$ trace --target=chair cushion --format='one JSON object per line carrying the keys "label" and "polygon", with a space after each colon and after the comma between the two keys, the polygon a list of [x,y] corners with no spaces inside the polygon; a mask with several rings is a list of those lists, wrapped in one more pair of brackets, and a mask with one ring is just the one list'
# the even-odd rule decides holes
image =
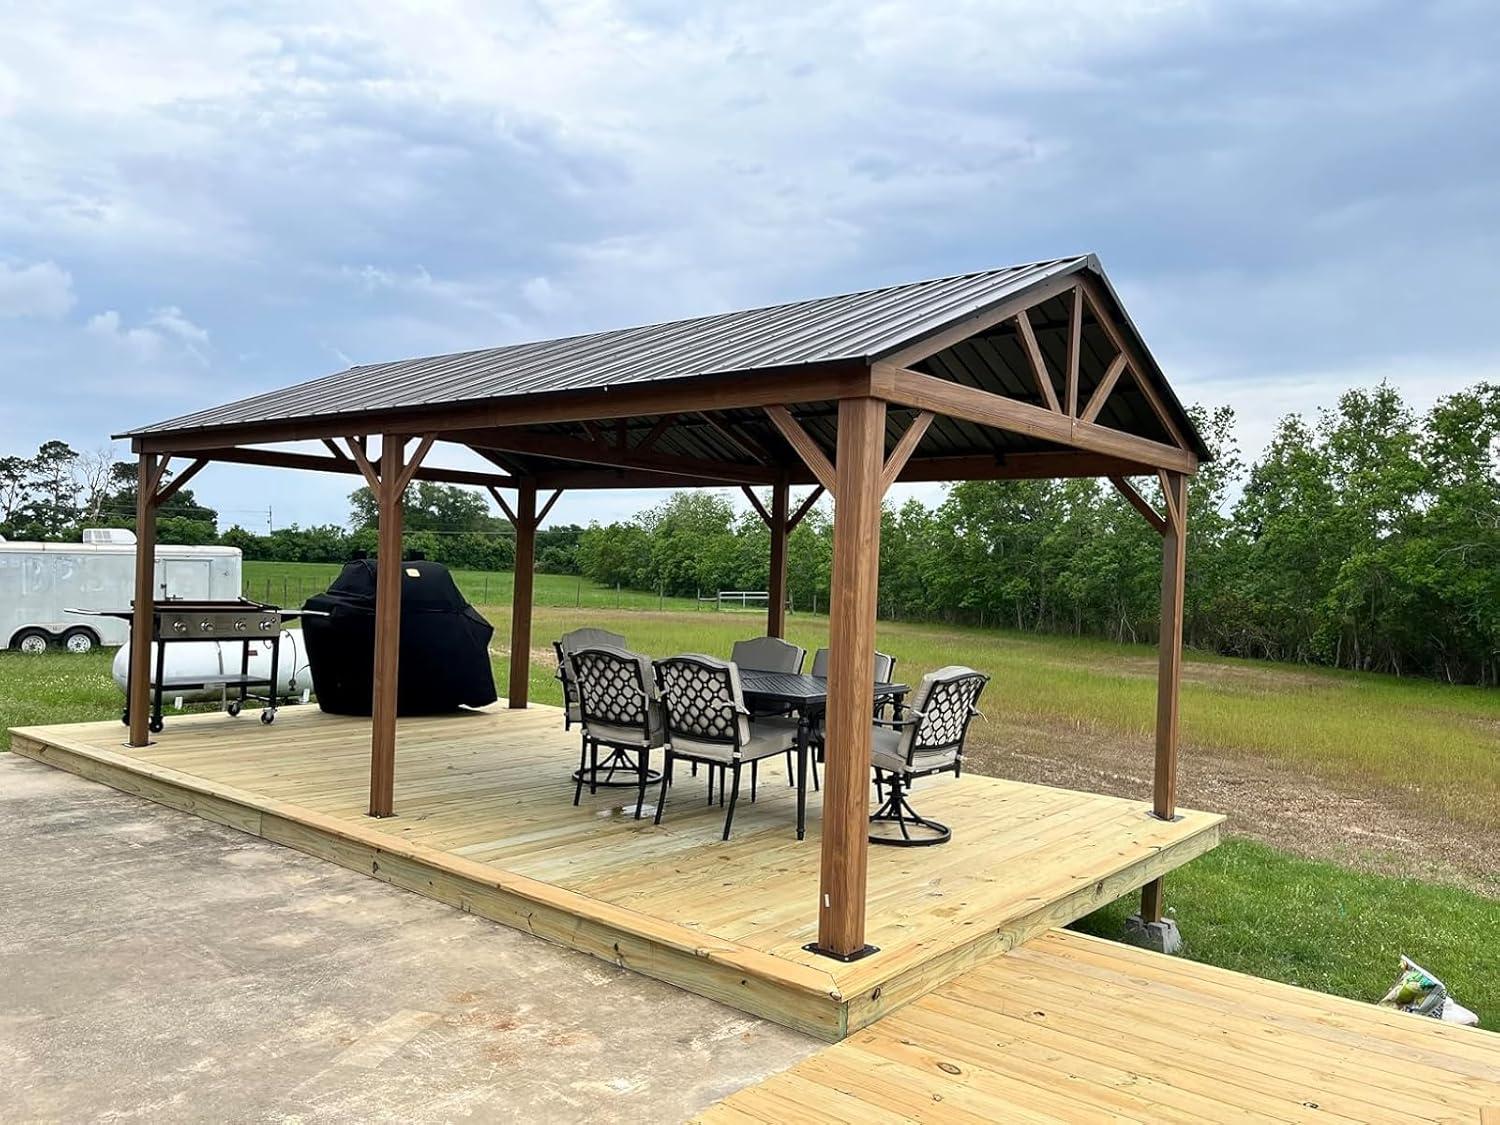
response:
{"label": "chair cushion", "polygon": [[[750,736],[741,749],[740,761],[747,762],[782,754],[796,746],[797,723],[795,719],[769,717],[754,719],[750,725]],[[705,742],[678,735],[669,740],[675,753],[702,758],[715,762],[730,763],[734,762],[734,752],[731,744]]]}
{"label": "chair cushion", "polygon": [[794,673],[800,671],[805,655],[805,649],[780,639],[771,637],[758,637],[733,643],[731,654],[731,662],[742,668],[760,671]]}

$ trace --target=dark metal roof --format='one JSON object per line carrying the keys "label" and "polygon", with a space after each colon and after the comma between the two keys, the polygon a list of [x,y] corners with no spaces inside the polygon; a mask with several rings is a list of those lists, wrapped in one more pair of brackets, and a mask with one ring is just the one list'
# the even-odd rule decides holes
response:
{"label": "dark metal roof", "polygon": [[[477,402],[524,394],[599,389],[650,382],[851,361],[873,361],[937,333],[1052,278],[1085,270],[1100,278],[1125,331],[1135,334],[1095,257],[1082,255],[761,308],[573,337],[352,367],[342,372],[136,429],[123,436],[211,430],[220,427]],[[931,373],[1026,399],[1038,398],[1021,353],[1003,330],[951,347],[920,366]],[[1114,395],[1100,422],[1156,438],[1154,416],[1131,409],[1128,391]],[[979,438],[980,428],[964,425],[934,430],[930,443],[989,450],[998,448],[994,436]],[[1113,351],[1095,347],[1086,330],[1081,392],[1084,396]],[[1053,370],[1061,370],[1064,333],[1050,334],[1039,324],[1037,334]],[[734,449],[720,438],[695,453],[734,458]],[[1182,410],[1158,369],[1148,373],[1176,413]],[[1199,445],[1184,414],[1178,424]],[[959,432],[968,432],[973,441],[956,441]]]}

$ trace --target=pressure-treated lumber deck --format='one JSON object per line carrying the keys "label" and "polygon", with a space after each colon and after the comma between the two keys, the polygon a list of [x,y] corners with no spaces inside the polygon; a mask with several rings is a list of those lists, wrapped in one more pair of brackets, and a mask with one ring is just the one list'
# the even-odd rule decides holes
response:
{"label": "pressure-treated lumber deck", "polygon": [[1500,1035],[1438,1022],[1058,930],[962,975],[898,1012],[752,1087],[733,1094],[698,1118],[706,1125],[758,1122],[1136,1121],[1449,1121],[1479,1125],[1482,1109],[1500,1106]]}
{"label": "pressure-treated lumber deck", "polygon": [[952,843],[929,849],[871,848],[867,937],[881,952],[845,965],[802,950],[815,937],[820,800],[810,794],[808,839],[794,839],[794,799],[778,764],[762,773],[758,802],[742,800],[731,842],[721,842],[722,809],[705,807],[705,781],[680,768],[663,826],[632,819],[634,791],[589,796],[575,809],[568,775],[577,763],[577,733],[563,733],[559,710],[542,707],[401,720],[394,818],[367,817],[370,722],[285,707],[273,726],[219,715],[173,716],[151,746],[129,749],[117,721],[13,730],[14,751],[119,788],[262,836],[830,1040],[841,1038],[996,954],[1133,890],[1215,845],[1221,816],[1189,812],[1170,823],[1153,818],[1146,803],[969,775],[919,786],[917,806],[955,829]]}

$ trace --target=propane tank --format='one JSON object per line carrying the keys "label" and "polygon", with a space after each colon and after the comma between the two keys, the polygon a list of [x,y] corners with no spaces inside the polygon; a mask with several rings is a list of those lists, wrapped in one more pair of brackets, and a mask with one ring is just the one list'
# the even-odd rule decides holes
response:
{"label": "propane tank", "polygon": [[[167,644],[163,671],[166,682],[241,674],[244,643],[237,640]],[[304,689],[311,689],[312,683],[299,630],[285,630],[278,635],[278,696],[289,698],[299,696]],[[272,638],[250,641],[249,673],[269,677]],[[216,685],[199,689],[168,689],[163,698],[189,701],[207,701],[221,698],[224,689]],[[128,640],[118,651],[112,665],[112,677],[123,693],[128,684],[130,644]],[[155,676],[158,642],[152,642],[150,668]],[[236,685],[228,689],[233,696],[239,694]]]}

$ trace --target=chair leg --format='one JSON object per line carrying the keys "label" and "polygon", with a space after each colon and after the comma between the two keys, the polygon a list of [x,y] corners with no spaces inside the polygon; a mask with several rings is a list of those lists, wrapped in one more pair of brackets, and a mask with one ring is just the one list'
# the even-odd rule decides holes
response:
{"label": "chair leg", "polygon": [[[726,841],[729,839],[737,801],[739,794],[741,774],[741,764],[737,762],[733,765],[732,786],[722,838]],[[721,780],[721,800],[724,786]]]}
{"label": "chair leg", "polygon": [[[891,771],[885,781],[889,793],[870,819],[871,824],[895,823],[901,834],[900,839],[872,834],[868,837],[872,844],[913,847],[939,845],[951,839],[951,831],[946,825],[923,817],[917,813],[905,796],[905,788],[910,784],[903,775]],[[913,837],[912,828],[923,828],[927,834]]]}
{"label": "chair leg", "polygon": [[754,803],[756,798],[758,767],[758,760],[751,762],[750,802]]}
{"label": "chair leg", "polygon": [[654,818],[654,825],[660,825],[665,807],[673,770],[675,763],[675,759],[670,749],[666,749],[664,757],[661,786],[657,807]]}
{"label": "chair leg", "polygon": [[643,749],[639,752],[638,763],[638,799],[634,819],[640,820],[642,813],[647,782],[649,749]]}
{"label": "chair leg", "polygon": [[792,751],[788,750],[785,756],[785,761],[789,787],[795,788],[796,784],[794,763]]}
{"label": "chair leg", "polygon": [[598,774],[598,743],[590,741],[589,751],[590,766],[589,771],[589,788],[591,795],[597,794]]}
{"label": "chair leg", "polygon": [[580,803],[582,790],[586,774],[588,755],[588,742],[586,738],[581,742],[580,761],[576,781],[573,804],[576,806]]}

